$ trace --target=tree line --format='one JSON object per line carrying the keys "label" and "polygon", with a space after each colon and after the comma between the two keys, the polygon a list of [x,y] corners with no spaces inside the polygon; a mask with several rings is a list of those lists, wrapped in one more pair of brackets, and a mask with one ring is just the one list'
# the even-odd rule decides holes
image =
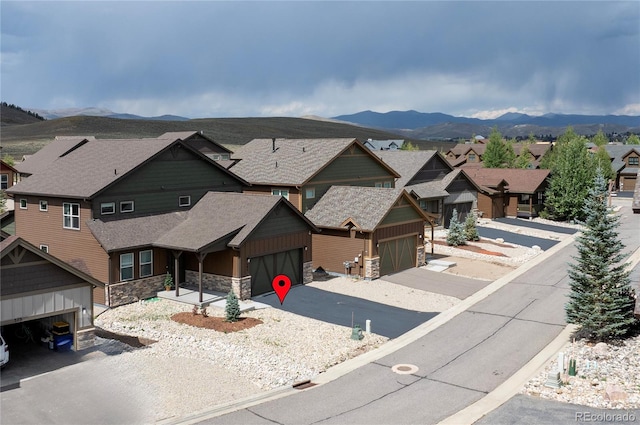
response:
{"label": "tree line", "polygon": [[5,107],[20,111],[42,121],[46,120],[45,118],[38,114],[34,112],[28,110],[24,110],[24,109],[16,105],[12,104],[8,104],[8,103],[3,101],[1,104]]}

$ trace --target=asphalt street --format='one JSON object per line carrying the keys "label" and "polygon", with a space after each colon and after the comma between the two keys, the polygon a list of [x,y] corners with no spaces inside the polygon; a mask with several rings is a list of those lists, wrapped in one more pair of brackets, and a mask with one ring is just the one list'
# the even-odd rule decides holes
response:
{"label": "asphalt street", "polygon": [[479,237],[493,239],[502,238],[505,242],[528,247],[536,245],[545,251],[556,245],[560,241],[523,235],[503,230],[485,227],[481,226],[477,226]]}

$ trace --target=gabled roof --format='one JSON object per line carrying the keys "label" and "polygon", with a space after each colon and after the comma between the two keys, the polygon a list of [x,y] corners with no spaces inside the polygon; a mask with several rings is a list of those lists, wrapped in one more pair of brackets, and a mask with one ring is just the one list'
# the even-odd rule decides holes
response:
{"label": "gabled roof", "polygon": [[[383,160],[388,165],[399,173],[400,177],[395,184],[396,187],[403,187],[435,156],[439,153],[435,150],[422,150],[420,151],[378,151],[374,153]],[[449,164],[443,157],[443,163]]]}
{"label": "gabled roof", "polygon": [[404,144],[404,139],[377,140],[369,139],[363,143],[366,147],[374,151],[397,149],[401,148]]}
{"label": "gabled roof", "polygon": [[508,192],[513,193],[517,193],[532,194],[539,190],[549,176],[550,170],[540,169],[518,169],[496,168],[470,167],[464,170],[473,181],[478,185],[493,188],[497,187],[495,183],[503,180],[508,183]]}
{"label": "gabled roof", "polygon": [[225,151],[230,154],[234,153],[227,148],[220,144],[216,142],[212,139],[206,136],[202,132],[196,131],[184,131],[180,132],[166,132],[157,138],[178,139],[186,141],[195,136],[199,136],[199,137],[204,139],[213,144],[218,148]]}
{"label": "gabled roof", "polygon": [[316,226],[330,228],[345,229],[345,225],[351,223],[359,225],[358,230],[369,231],[374,231],[398,200],[403,196],[410,201],[426,220],[430,220],[425,214],[415,203],[403,188],[386,188],[343,186],[332,186],[314,206],[314,207],[305,214]]}
{"label": "gabled roof", "polygon": [[395,177],[399,177],[398,173],[385,164],[368,149],[361,144],[357,139],[349,138],[336,138],[334,139],[255,139],[240,148],[232,155],[234,159],[241,159],[230,170],[252,184],[299,186],[304,184],[351,146],[355,144],[386,168]]}
{"label": "gabled roof", "polygon": [[197,252],[206,251],[207,247],[218,242],[230,247],[239,247],[274,209],[280,206],[290,209],[310,226],[312,230],[318,232],[317,228],[283,197],[270,195],[260,195],[229,192],[209,192],[188,211],[178,212],[113,221],[92,220],[87,222],[88,227],[103,247],[108,252],[137,247],[150,246]]}
{"label": "gabled roof", "polygon": [[[32,175],[10,188],[9,193],[40,195],[90,199],[103,190],[126,176],[130,172],[149,161],[171,146],[179,143],[184,149],[188,149],[221,170],[246,184],[238,177],[204,155],[184,144],[179,137],[172,137],[177,133],[168,133],[168,137],[133,139],[86,139],[81,140],[65,138],[55,140],[45,147],[54,146],[43,155],[48,163]],[[30,159],[34,159],[41,153],[39,152]],[[53,154],[58,155],[52,159]]]}
{"label": "gabled roof", "polygon": [[471,183],[478,190],[482,189],[461,169],[454,169],[446,175],[443,179],[408,186],[405,188],[420,199],[440,198],[448,196],[450,193],[448,189],[451,184],[457,177],[461,175]]}
{"label": "gabled roof", "polygon": [[33,253],[47,261],[54,264],[59,267],[76,276],[86,282],[95,286],[99,286],[104,287],[105,284],[65,262],[37,248],[33,245],[18,236],[9,236],[8,238],[0,242],[0,258],[4,257],[13,251],[16,247],[21,247]]}
{"label": "gabled roof", "polygon": [[95,136],[56,136],[54,140],[43,147],[34,154],[28,156],[19,164],[16,167],[21,174],[34,174],[45,169],[63,154],[86,140],[95,140]]}
{"label": "gabled roof", "polygon": [[17,169],[12,166],[8,164],[5,161],[1,160],[0,159],[0,163],[3,169],[4,168],[10,169],[9,170],[17,173],[18,171]]}

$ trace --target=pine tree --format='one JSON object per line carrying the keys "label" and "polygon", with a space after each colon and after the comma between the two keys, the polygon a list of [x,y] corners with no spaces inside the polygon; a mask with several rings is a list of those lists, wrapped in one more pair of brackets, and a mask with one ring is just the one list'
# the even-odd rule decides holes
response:
{"label": "pine tree", "polygon": [[568,323],[579,325],[580,333],[592,340],[603,341],[624,337],[636,321],[633,312],[635,302],[629,276],[630,272],[622,262],[624,255],[621,253],[624,247],[620,241],[616,229],[619,223],[619,217],[609,213],[607,206],[607,195],[606,182],[599,168],[584,205],[586,217],[584,230],[577,240],[578,255],[573,258],[578,262],[569,266],[570,287],[569,302],[564,306]]}
{"label": "pine tree", "polygon": [[464,225],[465,238],[469,241],[477,241],[480,239],[477,228],[477,217],[475,213],[476,212],[472,212],[467,215]]}
{"label": "pine tree", "polygon": [[517,157],[514,163],[514,168],[525,169],[529,168],[530,160],[530,155],[529,142],[524,142],[520,150],[520,154]]}
{"label": "pine tree", "polygon": [[225,312],[225,320],[228,322],[237,322],[239,318],[240,314],[240,308],[238,299],[235,293],[231,289],[226,299]]}
{"label": "pine tree", "polygon": [[449,228],[446,239],[447,245],[454,246],[465,245],[466,241],[465,230],[463,225],[458,219],[457,209],[453,209],[452,217],[450,221]]}
{"label": "pine tree", "polygon": [[508,156],[507,147],[503,141],[502,136],[495,126],[491,132],[485,151],[482,157],[482,162],[486,168],[503,168],[509,159]]}

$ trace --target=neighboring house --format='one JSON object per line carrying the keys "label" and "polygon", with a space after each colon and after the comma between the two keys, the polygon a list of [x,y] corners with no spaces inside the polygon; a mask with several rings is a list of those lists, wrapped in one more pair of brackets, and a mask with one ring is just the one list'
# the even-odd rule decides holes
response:
{"label": "neighboring house", "polygon": [[506,216],[517,217],[537,217],[544,204],[544,196],[550,171],[541,169],[509,169],[474,167],[466,167],[464,170],[480,189],[478,196],[478,209],[485,218],[497,218]]}
{"label": "neighboring house", "polygon": [[[143,247],[127,247],[127,253],[135,252],[134,258],[107,251],[93,233],[88,223],[94,220],[107,222],[190,210],[209,191],[240,192],[247,183],[199,151],[208,139],[196,132],[183,133],[167,133],[157,138],[139,139],[122,139],[66,138],[55,140],[25,161],[30,176],[8,190],[15,200],[15,230],[17,235],[106,284],[94,294],[95,301],[109,305],[121,302],[112,298],[111,286],[125,282],[129,298],[137,293],[148,294],[148,285],[162,286],[160,281],[166,271],[165,264],[172,262]],[[130,271],[136,269],[145,277],[145,282],[130,281]],[[126,270],[122,276],[113,270]],[[118,285],[120,293],[124,292],[123,285]]]}
{"label": "neighboring house", "polygon": [[389,151],[387,150],[395,151],[401,149],[404,144],[404,140],[400,139],[390,140],[379,140],[367,139],[363,144],[369,149],[373,151]]}
{"label": "neighboring house", "polygon": [[[612,167],[616,175],[615,187],[620,191],[634,192],[637,180],[638,171],[640,171],[640,147],[631,145],[608,144],[604,146],[612,161]],[[593,152],[599,148],[590,143],[587,145]]]}
{"label": "neighboring house", "polygon": [[252,185],[243,189],[247,193],[264,193],[283,196],[303,213],[311,209],[332,185],[395,188],[395,179],[400,177],[398,173],[382,161],[359,141],[352,138],[340,138],[336,139],[254,139],[236,151],[231,157],[240,161],[228,169]]}
{"label": "neighboring house", "polygon": [[323,232],[313,235],[314,252],[313,257],[313,269],[320,267],[327,272],[356,274],[366,279],[374,279],[384,275],[425,264],[424,239],[425,223],[431,219],[403,189],[368,188],[348,186],[332,186],[306,215]]}
{"label": "neighboring house", "polygon": [[[0,295],[0,325],[5,329],[27,323],[37,325],[42,330],[50,331],[54,323],[63,321],[69,324],[69,331],[73,337],[73,346],[77,350],[93,346],[94,327],[93,320],[93,288],[102,288],[104,284],[61,260],[37,248],[23,239],[15,236],[11,236],[0,243],[0,262],[2,270],[2,277]],[[37,343],[41,335],[35,334]]]}
{"label": "neighboring house", "polygon": [[[461,144],[456,145],[445,154],[446,159],[453,167],[466,166],[475,166],[481,163],[487,146],[487,143]],[[528,149],[529,168],[533,169],[538,168],[543,156],[551,149],[551,143],[514,143],[513,145],[515,156],[520,156],[524,146],[526,145]]]}
{"label": "neighboring house", "polygon": [[6,190],[16,184],[20,179],[20,174],[18,170],[14,167],[1,160],[0,161],[0,190]]}
{"label": "neighboring house", "polygon": [[454,207],[462,218],[474,208],[477,197],[477,189],[464,173],[460,173],[453,168],[439,152],[431,150],[423,151],[398,151],[376,152],[381,159],[399,173],[401,177],[396,181],[396,187],[403,187],[416,198],[421,208],[436,217],[435,222],[448,226]]}

